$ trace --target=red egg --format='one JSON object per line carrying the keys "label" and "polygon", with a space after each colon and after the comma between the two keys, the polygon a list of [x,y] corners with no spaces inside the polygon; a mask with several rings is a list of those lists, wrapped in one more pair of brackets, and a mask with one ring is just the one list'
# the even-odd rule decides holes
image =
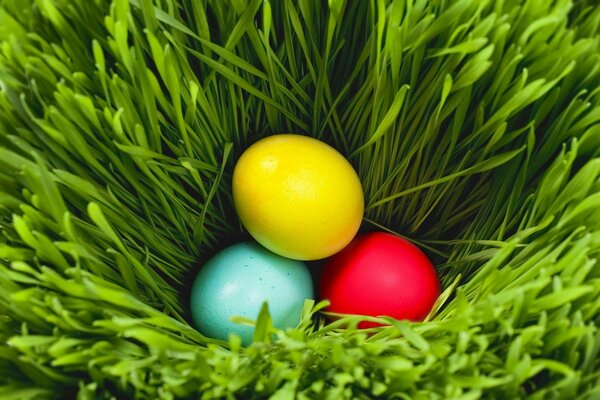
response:
{"label": "red egg", "polygon": [[[344,314],[354,314],[372,316],[389,316],[399,320],[421,321],[428,315],[440,293],[440,284],[435,270],[429,259],[418,247],[407,241],[391,234],[380,232],[374,232],[360,235],[344,249],[329,259],[323,268],[320,286],[321,298],[329,300],[331,304],[326,311]],[[374,323],[364,321],[359,324],[360,329],[379,325]]]}

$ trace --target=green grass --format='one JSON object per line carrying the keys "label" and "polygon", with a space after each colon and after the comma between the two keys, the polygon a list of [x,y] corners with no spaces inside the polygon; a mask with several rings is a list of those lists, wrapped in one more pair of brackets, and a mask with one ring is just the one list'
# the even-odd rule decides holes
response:
{"label": "green grass", "polygon": [[[593,1],[497,0],[323,1],[313,0],[0,0],[0,399],[221,398],[327,399],[360,398],[472,399],[481,398],[598,398],[600,392],[600,11]],[[362,179],[366,198],[364,229],[385,229],[407,237],[424,247],[435,261],[445,290],[427,322],[412,324],[390,320],[390,327],[357,331],[358,317],[346,317],[326,326],[319,312],[325,304],[307,303],[301,325],[273,337],[268,312],[260,313],[253,345],[243,349],[235,336],[226,344],[204,337],[187,324],[186,297],[190,280],[201,263],[217,249],[246,237],[235,214],[230,191],[231,173],[237,156],[259,137],[282,132],[308,133],[333,145],[350,159]]]}

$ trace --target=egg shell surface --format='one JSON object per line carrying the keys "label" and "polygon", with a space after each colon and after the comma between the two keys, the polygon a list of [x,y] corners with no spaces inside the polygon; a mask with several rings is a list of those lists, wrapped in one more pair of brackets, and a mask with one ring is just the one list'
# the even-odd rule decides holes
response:
{"label": "egg shell surface", "polygon": [[234,333],[240,336],[244,345],[252,342],[254,328],[230,322],[231,316],[240,316],[256,320],[262,305],[266,300],[275,327],[282,329],[295,327],[299,322],[304,301],[314,296],[311,276],[305,264],[299,261],[287,259],[273,253],[254,242],[244,242],[229,247],[218,253],[202,266],[193,284],[191,292],[191,310],[192,318],[198,330],[205,335],[216,339],[227,340],[230,333]]}
{"label": "egg shell surface", "polygon": [[[417,247],[406,240],[391,234],[380,232],[371,232],[359,236],[346,248],[329,259],[323,268],[320,284],[320,295],[322,299],[328,299],[331,303],[327,310],[334,313],[363,315],[376,317],[389,316],[399,320],[421,321],[428,315],[440,293],[440,285],[436,271],[427,256]],[[359,323],[360,329],[379,325],[366,321]]]}
{"label": "egg shell surface", "polygon": [[328,257],[342,249],[354,238],[361,224],[364,208],[364,198],[360,179],[350,163],[337,150],[323,142],[307,136],[290,134],[281,134],[267,137],[253,144],[241,155],[234,169],[232,187],[235,206],[241,221],[250,234],[261,244],[272,251],[286,257],[299,260],[315,260]]}

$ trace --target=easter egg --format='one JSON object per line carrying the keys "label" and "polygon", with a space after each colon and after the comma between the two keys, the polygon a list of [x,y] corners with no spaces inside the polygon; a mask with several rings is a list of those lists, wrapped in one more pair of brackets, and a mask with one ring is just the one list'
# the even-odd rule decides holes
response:
{"label": "easter egg", "polygon": [[361,223],[364,209],[363,191],[359,178],[350,163],[334,148],[316,139],[301,135],[281,134],[265,138],[250,146],[239,158],[233,173],[233,198],[241,221],[249,233],[261,244],[275,253],[297,260],[315,260],[330,256],[345,247],[355,236]]}
{"label": "easter egg", "polygon": [[[343,314],[354,314],[378,317],[389,316],[399,320],[421,321],[428,315],[440,293],[440,284],[435,270],[431,262],[421,250],[410,242],[391,234],[380,232],[373,232],[358,236],[350,245],[327,261],[323,268],[320,283],[320,294],[322,299],[328,299],[331,303],[327,311]],[[358,326],[362,328],[378,326],[374,323],[363,321]]]}
{"label": "easter egg", "polygon": [[255,243],[245,242],[228,247],[217,254],[202,266],[194,281],[191,292],[191,316],[198,330],[206,336],[227,341],[229,333],[234,333],[240,336],[244,344],[251,343],[253,335],[253,327],[234,323],[229,319],[235,315],[256,320],[263,303],[267,301],[274,326],[281,329],[295,327],[299,322],[304,301],[313,297],[313,288],[310,274],[304,262],[287,259],[275,254]]}

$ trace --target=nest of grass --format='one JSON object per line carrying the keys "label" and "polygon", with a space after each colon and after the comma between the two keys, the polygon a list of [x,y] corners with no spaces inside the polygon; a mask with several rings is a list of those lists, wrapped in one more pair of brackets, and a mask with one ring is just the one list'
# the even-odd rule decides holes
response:
{"label": "nest of grass", "polygon": [[[358,398],[470,399],[481,398],[597,398],[600,394],[600,141],[600,9],[591,1],[434,0],[388,1],[300,0],[0,0],[0,399],[226,398],[325,399]],[[367,201],[363,229],[389,230],[413,239],[434,259],[445,290],[425,323],[384,320],[391,325],[366,331],[355,329],[360,317],[347,317],[327,325],[318,312],[324,303],[307,303],[299,327],[284,332],[271,328],[268,313],[259,317],[253,345],[243,348],[236,336],[225,344],[202,336],[189,325],[186,294],[200,263],[226,244],[246,238],[233,209],[230,182],[235,160],[248,145],[267,135],[286,132],[309,134],[329,143],[349,158],[361,177]]]}

